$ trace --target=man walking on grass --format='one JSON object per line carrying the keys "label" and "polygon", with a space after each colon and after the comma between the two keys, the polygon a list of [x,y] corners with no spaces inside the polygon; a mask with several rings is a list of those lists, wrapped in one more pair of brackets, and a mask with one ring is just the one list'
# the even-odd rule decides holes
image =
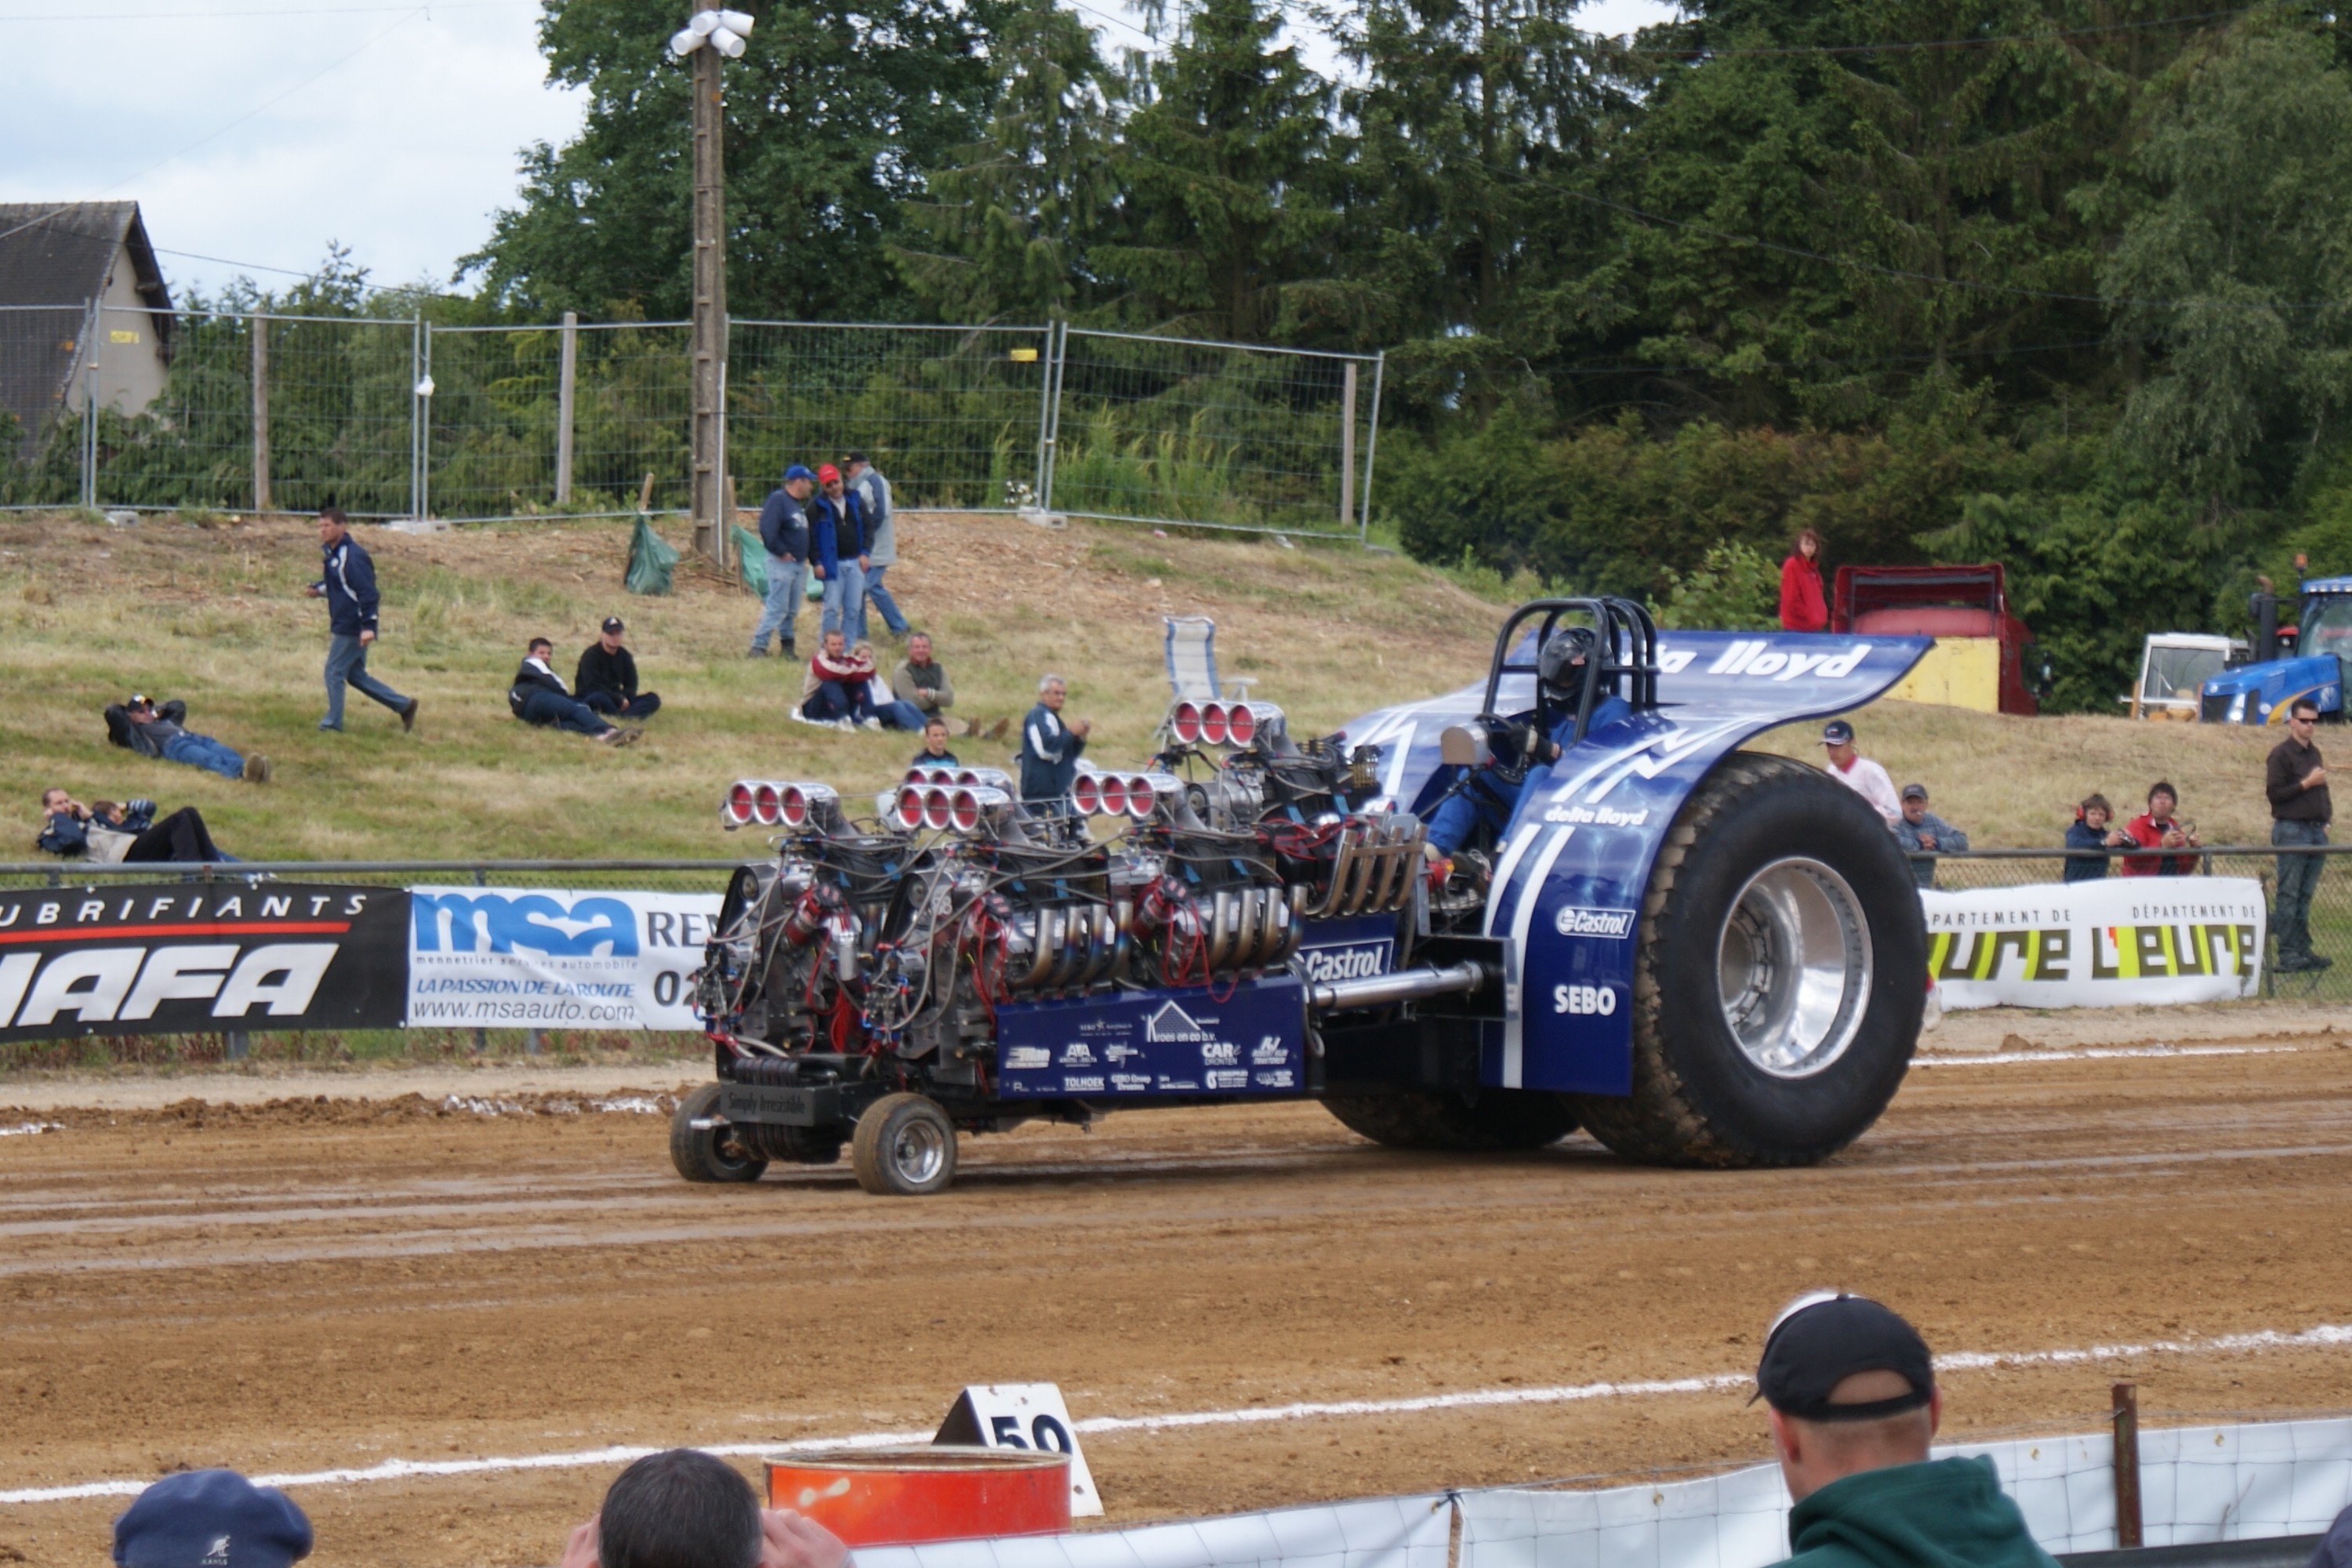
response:
{"label": "man walking on grass", "polygon": [[[2287,735],[2269,754],[2266,763],[2266,792],[2273,819],[2272,837],[2274,847],[2326,846],[2333,810],[2325,765],[2315,742],[2317,710],[2315,702],[2305,697],[2292,703]],[[2277,971],[2284,973],[2313,972],[2328,968],[2333,960],[2312,951],[2307,914],[2325,857],[2309,852],[2280,854],[2276,858],[2276,906],[2272,919],[2278,943]]]}
{"label": "man walking on grass", "polygon": [[349,533],[342,510],[332,506],[323,509],[317,519],[324,568],[321,578],[307,586],[307,595],[328,600],[331,637],[325,671],[327,710],[318,728],[339,732],[343,729],[344,688],[352,687],[399,714],[404,731],[414,730],[419,703],[373,678],[366,669],[367,652],[378,635],[379,596],[371,557]]}

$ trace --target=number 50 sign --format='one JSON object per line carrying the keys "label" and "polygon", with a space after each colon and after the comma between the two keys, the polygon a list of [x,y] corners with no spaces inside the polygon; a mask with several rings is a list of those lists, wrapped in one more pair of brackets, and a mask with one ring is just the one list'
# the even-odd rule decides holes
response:
{"label": "number 50 sign", "polygon": [[1072,1517],[1101,1516],[1104,1509],[1072,1428],[1072,1422],[1057,1386],[1052,1384],[970,1385],[961,1393],[934,1437],[934,1443],[976,1445],[993,1448],[1046,1450],[1068,1454]]}

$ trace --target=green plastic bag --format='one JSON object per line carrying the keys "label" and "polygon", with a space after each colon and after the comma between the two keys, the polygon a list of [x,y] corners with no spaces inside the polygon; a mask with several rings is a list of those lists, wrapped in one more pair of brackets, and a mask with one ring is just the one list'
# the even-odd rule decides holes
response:
{"label": "green plastic bag", "polygon": [[767,591],[765,561],[766,550],[761,539],[738,524],[732,526],[732,538],[741,582],[753,595],[764,598]]}
{"label": "green plastic bag", "polygon": [[625,589],[634,595],[666,595],[672,592],[672,573],[679,559],[679,552],[663,541],[651,526],[648,519],[641,513],[635,523],[625,579]]}

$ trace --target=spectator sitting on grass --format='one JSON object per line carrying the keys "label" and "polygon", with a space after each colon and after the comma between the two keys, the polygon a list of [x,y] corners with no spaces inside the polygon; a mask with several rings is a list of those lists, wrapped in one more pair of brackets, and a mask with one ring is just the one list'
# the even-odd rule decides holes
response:
{"label": "spectator sitting on grass", "polygon": [[646,718],[657,711],[662,702],[658,694],[638,690],[638,675],[633,656],[621,639],[625,625],[618,616],[609,616],[602,622],[600,639],[583,650],[576,667],[574,686],[578,700],[598,713],[625,718]]}
{"label": "spectator sitting on grass", "polygon": [[[2168,782],[2158,781],[2148,790],[2147,812],[2126,824],[2124,832],[2131,843],[2142,849],[2201,847],[2193,825],[2176,819],[2178,793]],[[2194,873],[2197,858],[2191,855],[2170,856],[2127,856],[2121,858],[2120,873],[2126,876],[2187,876]]]}
{"label": "spectator sitting on grass", "polygon": [[[1929,794],[1923,784],[1914,783],[1905,784],[1901,793],[1901,820],[1892,828],[1907,855],[1916,852],[1935,854],[1964,852],[1969,847],[1967,834],[1929,811]],[[1916,882],[1923,889],[1934,887],[1936,862],[1914,858],[1910,862]]]}
{"label": "spectator sitting on grass", "polygon": [[514,716],[533,726],[554,726],[616,747],[634,743],[642,735],[642,730],[617,728],[583,703],[576,700],[551,668],[551,642],[537,637],[529,642],[526,657],[518,668],[507,697]]}
{"label": "spectator sitting on grass", "polygon": [[170,1475],[148,1487],[113,1523],[112,1562],[120,1568],[285,1568],[310,1553],[314,1542],[312,1527],[301,1510],[277,1489],[257,1488],[238,1473],[225,1469],[204,1469]]}
{"label": "spectator sitting on grass", "polygon": [[854,727],[880,728],[870,689],[876,672],[871,656],[854,654],[847,647],[845,635],[835,627],[822,632],[820,651],[811,659],[799,706],[800,716],[812,721],[835,724],[844,729]]}
{"label": "spectator sitting on grass", "polygon": [[171,700],[158,708],[145,694],[132,694],[125,703],[107,706],[103,713],[111,742],[143,755],[204,768],[227,778],[267,784],[272,771],[267,758],[257,754],[247,758],[215,738],[185,730],[186,703]]}
{"label": "spectator sitting on grass", "polygon": [[2123,830],[2112,826],[2113,809],[2104,795],[2095,793],[2079,803],[2075,819],[2065,831],[2064,843],[2069,853],[2063,866],[2063,880],[2069,883],[2105,878],[2109,870],[2106,848],[2126,847],[2133,842]]}
{"label": "spectator sitting on grass", "polygon": [[109,863],[132,862],[228,863],[237,858],[217,849],[197,808],[185,806],[157,823],[153,801],[135,798],[125,805],[101,800],[85,807],[61,788],[51,787],[42,797],[43,827],[36,838],[36,848],[47,853]]}
{"label": "spectator sitting on grass", "polygon": [[823,1526],[790,1510],[761,1510],[749,1481],[722,1460],[697,1449],[675,1449],[645,1457],[629,1465],[609,1488],[598,1514],[572,1531],[560,1568],[845,1568],[850,1556],[844,1543]]}
{"label": "spectator sitting on grass", "polygon": [[1942,1408],[1928,1351],[1913,1327],[1885,1307],[1862,1298],[1822,1292],[1792,1302],[1769,1331],[1758,1373],[1759,1393],[1768,1403],[1773,1447],[1794,1507],[1790,1516],[1790,1568],[2054,1568],[2054,1561],[2033,1541],[2015,1503],[2003,1493],[1990,1458],[1929,1458]]}
{"label": "spectator sitting on grass", "polygon": [[959,760],[948,747],[949,723],[943,717],[934,714],[924,721],[922,746],[911,760],[911,766],[959,766]]}

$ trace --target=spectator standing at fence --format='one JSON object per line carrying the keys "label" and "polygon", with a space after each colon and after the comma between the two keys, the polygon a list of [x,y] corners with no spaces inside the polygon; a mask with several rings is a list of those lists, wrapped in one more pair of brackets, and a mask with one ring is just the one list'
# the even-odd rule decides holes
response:
{"label": "spectator standing at fence", "polygon": [[535,727],[554,726],[616,747],[633,744],[643,734],[640,729],[616,727],[587,705],[578,700],[551,668],[551,643],[544,637],[533,637],[510,685],[508,699],[513,716]]}
{"label": "spectator standing at fence", "polygon": [[1826,749],[1827,769],[1832,777],[1856,792],[1877,811],[1892,830],[1904,814],[1891,777],[1878,763],[1860,756],[1854,745],[1854,731],[1849,722],[1837,719],[1825,725],[1821,743]]}
{"label": "spectator standing at fence", "polygon": [[277,1489],[258,1488],[236,1471],[205,1468],[170,1475],[148,1487],[113,1523],[112,1560],[119,1568],[285,1568],[309,1554],[314,1543],[313,1528],[302,1510]]}
{"label": "spectator standing at fence", "polygon": [[[2318,715],[2315,700],[2300,697],[2291,706],[2287,737],[2270,752],[2266,763],[2266,792],[2273,820],[2271,841],[2278,847],[2326,846],[2333,810],[2324,762],[2314,740]],[[2276,900],[2272,921],[2278,943],[2277,969],[2287,973],[2329,968],[2333,959],[2312,951],[2308,921],[2309,909],[2325,858],[2315,853],[2284,853],[2276,857]]]}
{"label": "spectator standing at fence", "polygon": [[371,676],[366,668],[367,652],[378,637],[380,598],[371,556],[349,533],[343,511],[331,506],[320,510],[318,522],[323,565],[322,576],[307,587],[308,595],[327,600],[331,640],[325,668],[327,710],[318,728],[341,732],[346,685],[397,712],[404,732],[415,728],[419,703]]}
{"label": "spectator standing at fence", "polygon": [[1818,534],[1809,527],[1799,531],[1781,569],[1780,618],[1782,629],[1798,632],[1822,632],[1828,627],[1829,618],[1819,564],[1821,543]]}
{"label": "spectator standing at fence", "polygon": [[[910,626],[883,583],[888,567],[895,564],[895,510],[889,482],[872,466],[866,453],[852,451],[844,460],[844,473],[848,491],[858,498],[866,523],[867,546],[864,596],[880,615],[890,636],[903,641],[909,637]],[[862,605],[853,637],[863,640],[869,633]]]}
{"label": "spectator standing at fence", "polygon": [[823,1526],[790,1510],[761,1509],[749,1481],[722,1460],[697,1449],[675,1449],[645,1457],[627,1467],[609,1488],[598,1514],[572,1531],[560,1568],[845,1568],[851,1558],[845,1545]]}
{"label": "spectator standing at fence", "polygon": [[1090,733],[1090,721],[1083,719],[1066,721],[1061,715],[1066,700],[1066,682],[1057,674],[1048,673],[1040,679],[1038,702],[1024,719],[1016,758],[1022,799],[1056,810],[1066,810],[1076,773],[1077,762]]}
{"label": "spectator standing at fence", "polygon": [[864,622],[865,569],[867,563],[864,510],[857,497],[849,493],[836,466],[824,463],[817,470],[818,492],[810,510],[812,566],[824,584],[821,630],[841,629],[846,636]]}
{"label": "spectator standing at fence", "polygon": [[760,532],[767,555],[763,607],[751,635],[750,657],[768,658],[770,636],[781,632],[781,655],[787,658],[797,658],[795,630],[810,555],[810,530],[805,506],[814,491],[814,475],[805,467],[796,463],[787,467],[781,485],[767,497],[760,518]]}
{"label": "spectator standing at fence", "polygon": [[[2124,831],[2132,845],[2142,849],[2193,849],[2201,847],[2193,825],[2177,819],[2178,791],[2168,782],[2159,781],[2147,792],[2147,811],[2127,823]],[[2120,873],[2126,876],[2187,876],[2194,873],[2197,857],[2186,854],[2175,856],[2128,855],[2121,858]]]}
{"label": "spectator standing at fence", "polygon": [[184,727],[186,706],[182,700],[166,701],[160,709],[147,695],[133,693],[124,703],[108,706],[103,713],[110,742],[140,754],[206,769],[229,779],[267,784],[272,772],[268,758],[258,754],[247,757],[211,736],[193,732]]}
{"label": "spectator standing at fence", "polygon": [[2103,794],[2095,793],[2079,803],[2074,820],[2066,830],[2063,842],[2068,852],[2063,870],[2063,880],[2069,883],[2106,878],[2109,867],[2106,848],[2128,847],[2133,841],[2121,829],[2112,826],[2113,809]]}
{"label": "spectator standing at fence", "polygon": [[1758,1373],[1759,1394],[1767,1402],[1773,1447],[1794,1507],[1790,1514],[1790,1568],[2054,1568],[2054,1560],[2034,1542],[2016,1504],[2003,1493],[1990,1458],[1931,1459],[1930,1446],[1940,1421],[1941,1400],[1927,1348],[1913,1327],[1886,1307],[1863,1298],[1821,1291],[1790,1304],[1769,1331]]}
{"label": "spectator standing at fence", "polygon": [[[1969,848],[1968,835],[1929,810],[1929,795],[1924,784],[1911,783],[1903,786],[1900,796],[1901,819],[1892,829],[1907,855],[1960,853]],[[1934,887],[1936,864],[1932,859],[1912,858],[1910,862],[1916,883],[1924,889]]]}
{"label": "spectator standing at fence", "polygon": [[640,690],[635,658],[624,643],[625,622],[617,616],[608,616],[602,623],[599,639],[583,651],[575,669],[574,692],[580,701],[600,714],[625,718],[646,718],[657,711],[661,704],[659,694]]}

